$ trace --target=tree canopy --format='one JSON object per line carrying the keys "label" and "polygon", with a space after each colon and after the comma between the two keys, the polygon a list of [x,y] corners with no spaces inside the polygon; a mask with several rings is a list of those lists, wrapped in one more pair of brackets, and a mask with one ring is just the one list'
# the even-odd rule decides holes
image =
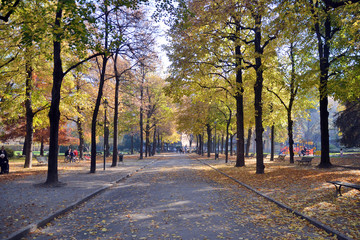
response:
{"label": "tree canopy", "polygon": [[[257,165],[256,173],[264,173],[264,134],[274,129],[272,139],[286,140],[290,150],[290,163],[294,162],[294,141],[301,138],[294,130],[296,123],[301,126],[300,118],[309,118],[310,109],[319,108],[321,139],[321,167],[330,167],[329,119],[328,98],[332,98],[344,104],[346,109],[338,115],[337,125],[340,129],[345,146],[359,146],[354,128],[358,121],[349,121],[350,117],[357,116],[357,104],[360,96],[359,65],[359,1],[311,0],[292,1],[270,0],[235,1],[231,0],[181,1],[171,1],[159,0],[155,2],[155,14],[149,7],[146,0],[132,1],[54,1],[33,0],[29,1],[2,1],[0,7],[0,103],[2,136],[4,140],[12,138],[25,138],[24,145],[26,157],[25,167],[31,167],[32,141],[44,141],[49,143],[49,160],[48,183],[58,183],[57,162],[59,145],[65,138],[63,129],[75,129],[72,137],[77,136],[81,155],[86,142],[91,145],[91,160],[90,172],[96,172],[96,149],[103,133],[105,142],[112,136],[116,148],[118,135],[128,133],[133,135],[137,132],[146,146],[146,155],[154,153],[156,138],[171,142],[179,136],[179,131],[208,142],[208,157],[211,152],[215,129],[226,138],[226,145],[236,134],[236,167],[245,166],[245,160],[254,130]],[[155,46],[158,30],[150,15],[150,11],[159,20],[164,16],[169,27],[168,43],[164,48],[171,62],[167,77],[160,76],[158,70],[161,66]],[[106,110],[112,120],[109,124],[103,120],[105,98],[109,104]],[[38,134],[47,131],[45,140],[38,139]],[[228,145],[224,151],[228,160]]]}

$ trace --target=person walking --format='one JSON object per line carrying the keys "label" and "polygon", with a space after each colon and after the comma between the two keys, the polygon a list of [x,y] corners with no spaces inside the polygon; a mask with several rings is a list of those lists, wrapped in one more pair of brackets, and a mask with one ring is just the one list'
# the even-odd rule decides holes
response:
{"label": "person walking", "polygon": [[1,170],[0,174],[9,173],[9,169],[8,156],[6,151],[5,150],[4,146],[2,146],[0,150],[0,162]]}
{"label": "person walking", "polygon": [[65,157],[69,156],[71,152],[71,148],[69,147],[67,151],[65,153]]}
{"label": "person walking", "polygon": [[73,155],[72,150],[70,146],[67,151],[65,153],[65,160],[69,160],[70,163],[72,159],[72,153]]}

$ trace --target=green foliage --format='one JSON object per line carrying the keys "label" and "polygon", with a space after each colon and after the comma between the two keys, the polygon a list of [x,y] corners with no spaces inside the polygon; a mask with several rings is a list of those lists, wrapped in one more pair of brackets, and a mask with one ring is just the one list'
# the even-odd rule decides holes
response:
{"label": "green foliage", "polygon": [[14,150],[11,148],[6,147],[4,148],[7,153],[9,159],[10,158],[14,157]]}
{"label": "green foliage", "polygon": [[348,147],[359,147],[360,145],[360,103],[359,98],[358,100],[351,102],[347,102],[345,105],[345,110],[341,111],[338,115],[336,121],[335,119],[335,124],[339,129],[341,133],[340,143],[345,146]]}

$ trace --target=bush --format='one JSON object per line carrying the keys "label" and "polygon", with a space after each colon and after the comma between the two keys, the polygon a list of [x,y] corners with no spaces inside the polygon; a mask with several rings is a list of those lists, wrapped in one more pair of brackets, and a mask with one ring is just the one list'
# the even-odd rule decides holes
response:
{"label": "bush", "polygon": [[8,158],[12,158],[14,155],[14,150],[10,148],[6,147],[5,148],[6,153],[7,151]]}

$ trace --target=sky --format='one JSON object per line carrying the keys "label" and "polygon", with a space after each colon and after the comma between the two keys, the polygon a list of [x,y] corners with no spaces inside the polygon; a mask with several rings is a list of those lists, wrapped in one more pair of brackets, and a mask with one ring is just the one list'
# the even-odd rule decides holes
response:
{"label": "sky", "polygon": [[[162,63],[161,75],[166,77],[167,73],[167,70],[171,63],[168,58],[166,54],[165,50],[162,49],[162,45],[166,45],[168,42],[166,36],[166,31],[170,28],[164,23],[164,19],[161,19],[159,22],[155,23],[159,28],[159,33],[156,37],[157,43],[156,49],[158,53]],[[149,17],[151,17],[151,16],[156,9],[155,4],[155,0],[150,0],[149,5],[145,7],[147,8]]]}

